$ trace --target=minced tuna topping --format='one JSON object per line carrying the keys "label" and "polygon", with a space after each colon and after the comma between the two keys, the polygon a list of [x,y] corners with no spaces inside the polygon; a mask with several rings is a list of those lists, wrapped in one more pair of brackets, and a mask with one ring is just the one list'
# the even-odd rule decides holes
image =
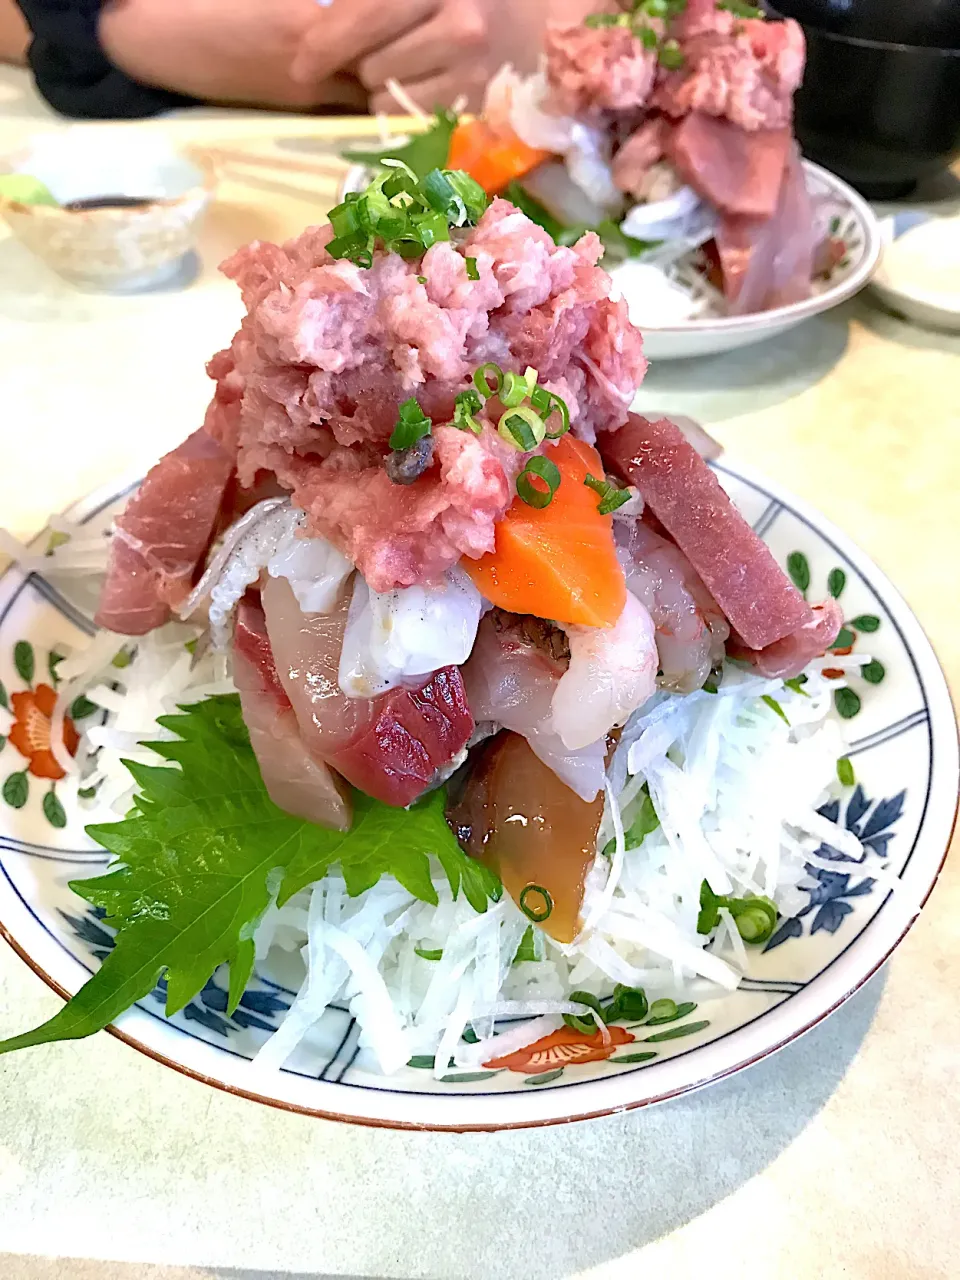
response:
{"label": "minced tuna topping", "polygon": [[[384,591],[435,579],[463,555],[477,557],[494,548],[494,526],[510,505],[523,457],[500,438],[486,418],[480,436],[451,426],[455,395],[469,387],[475,369],[491,360],[508,372],[536,368],[540,385],[564,398],[575,434],[587,440],[621,425],[646,368],[640,333],[630,324],[623,301],[610,298],[610,278],[597,265],[603,246],[592,232],[570,247],[557,247],[547,233],[506,201],[498,198],[459,242],[439,242],[414,263],[379,249],[369,269],[331,257],[325,249],[330,229],[313,228],[282,246],[255,241],[228,260],[222,270],[240,286],[247,314],[230,347],[213,358],[207,369],[218,385],[204,427],[236,460],[240,484],[250,489],[273,476],[307,513],[310,530],[329,538],[357,565],[373,590]],[[395,484],[385,466],[399,405],[413,395],[434,422],[431,466],[411,484]]]}

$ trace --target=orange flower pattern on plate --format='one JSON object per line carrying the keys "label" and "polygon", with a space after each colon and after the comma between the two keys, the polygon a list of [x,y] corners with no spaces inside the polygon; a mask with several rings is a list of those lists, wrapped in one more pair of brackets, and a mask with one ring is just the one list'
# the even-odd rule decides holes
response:
{"label": "orange flower pattern on plate", "polygon": [[[47,684],[39,684],[35,690],[12,693],[11,700],[15,722],[8,735],[8,740],[25,759],[29,760],[29,773],[36,777],[59,781],[66,774],[51,750],[51,718],[57,698],[55,690]],[[78,746],[79,736],[70,718],[65,716],[63,730],[64,744],[70,755],[74,755]]]}
{"label": "orange flower pattern on plate", "polygon": [[588,1033],[566,1026],[513,1053],[487,1062],[483,1066],[493,1069],[506,1069],[530,1075],[540,1074],[563,1067],[607,1059],[621,1046],[634,1041],[635,1037],[619,1025],[607,1027],[608,1037],[605,1041],[599,1030]]}

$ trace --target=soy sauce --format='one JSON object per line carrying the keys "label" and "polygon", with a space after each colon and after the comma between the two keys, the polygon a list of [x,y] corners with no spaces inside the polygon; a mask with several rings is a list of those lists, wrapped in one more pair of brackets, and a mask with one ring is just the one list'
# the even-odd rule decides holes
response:
{"label": "soy sauce", "polygon": [[104,196],[82,198],[67,202],[62,207],[68,211],[82,211],[115,208],[145,208],[155,203],[154,198],[144,198],[122,195],[108,195]]}

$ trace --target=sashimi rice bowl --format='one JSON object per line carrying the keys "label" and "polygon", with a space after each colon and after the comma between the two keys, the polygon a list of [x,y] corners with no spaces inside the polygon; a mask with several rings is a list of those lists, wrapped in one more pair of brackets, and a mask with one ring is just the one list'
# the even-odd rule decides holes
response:
{"label": "sashimi rice bowl", "polygon": [[[528,1046],[588,1061],[633,1038],[624,1028],[642,1019],[668,1023],[694,1004],[736,990],[754,949],[804,902],[805,869],[821,844],[865,858],[857,836],[818,812],[843,777],[843,740],[831,713],[835,691],[864,658],[831,654],[829,680],[818,663],[842,625],[836,600],[810,605],[742,516],[678,426],[628,411],[646,368],[641,337],[599,263],[604,246],[592,230],[564,246],[507,200],[489,198],[464,171],[390,168],[286,245],[254,242],[223,264],[241,291],[246,314],[232,343],[207,365],[216,387],[204,424],[151,470],[106,535],[58,535],[43,564],[102,579],[95,637],[62,659],[49,739],[66,805],[83,813],[90,839],[115,857],[107,872],[72,884],[115,936],[99,970],[47,1024],[0,1043],[0,1052],[97,1032],[165,980],[167,1015],[184,1008],[219,970],[232,1013],[255,975],[279,961],[299,966],[298,993],[255,1061],[266,1072],[304,1055],[327,1008],[347,1008],[359,1026],[360,1064],[383,1077],[425,1060],[444,1081],[517,1064]],[[98,714],[68,718],[79,697]]]}
{"label": "sashimi rice bowl", "polygon": [[[492,78],[480,118],[462,121],[446,110],[404,147],[388,141],[380,151],[345,153],[370,168],[401,160],[422,178],[424,166],[464,169],[488,191],[511,200],[562,244],[574,244],[587,228],[595,230],[604,245],[605,263],[626,297],[635,324],[658,329],[779,310],[833,289],[837,269],[850,258],[849,212],[836,179],[825,185],[803,167],[793,131],[794,96],[802,81],[806,55],[803,30],[794,20],[768,20],[761,8],[735,0],[623,0],[572,25],[548,25],[538,72],[524,77],[507,64]],[[416,111],[401,86],[394,86],[399,102]]]}

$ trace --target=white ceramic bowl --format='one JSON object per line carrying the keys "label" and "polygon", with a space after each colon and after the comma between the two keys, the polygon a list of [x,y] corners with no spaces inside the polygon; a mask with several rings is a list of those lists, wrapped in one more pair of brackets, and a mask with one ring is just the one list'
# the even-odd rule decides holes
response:
{"label": "white ceramic bowl", "polygon": [[[921,326],[960,333],[960,308],[956,295],[930,292],[918,286],[899,286],[885,273],[883,260],[871,283],[872,290],[888,309]],[[935,215],[919,210],[908,210],[882,220],[881,233],[885,248],[917,226],[932,221]]]}
{"label": "white ceramic bowl", "polygon": [[215,182],[212,169],[180,152],[159,134],[120,126],[81,125],[37,135],[29,144],[0,161],[0,170],[29,174],[43,181],[60,203],[99,197],[124,196],[150,200],[143,207],[118,207],[71,211],[52,206],[26,205],[0,197],[0,213],[18,238],[60,275],[82,288],[124,292],[157,285],[175,276],[195,243],[199,221],[212,198]]}
{"label": "white ceramic bowl", "polygon": [[[618,1028],[608,1045],[588,1044],[581,1033],[561,1044],[541,1043],[513,1056],[510,1065],[435,1078],[432,1059],[417,1059],[387,1078],[358,1043],[358,1028],[346,1007],[328,1008],[312,1038],[279,1072],[260,1071],[250,1059],[282,1017],[300,977],[266,959],[233,1014],[227,1017],[227,985],[221,972],[170,1022],[163,1018],[164,992],[160,987],[119,1018],[112,1032],[157,1061],[219,1088],[301,1113],[392,1127],[482,1129],[555,1123],[649,1104],[703,1086],[767,1056],[818,1023],[875,973],[913,923],[940,870],[955,818],[958,788],[957,730],[946,683],[920,626],[890,582],[850,540],[812,509],[725,458],[714,464],[723,485],[775,554],[809,585],[811,598],[822,598],[830,584],[855,635],[855,651],[874,660],[836,702],[856,780],[829,811],[887,861],[883,881],[866,876],[855,861],[820,847],[829,864],[810,868],[809,902],[782,922],[764,949],[751,949],[746,977],[734,993],[684,1008],[667,1026]],[[68,881],[103,872],[108,855],[83,832],[83,815],[59,804],[57,781],[20,753],[25,736],[12,730],[0,747],[0,931],[37,974],[62,995],[75,992],[113,947],[113,937],[90,906],[71,892]],[[10,569],[0,580],[0,701],[19,717],[42,714],[52,652],[91,633],[92,598],[76,594],[77,583]],[[116,488],[80,504],[71,517],[104,528],[122,495]],[[26,1030],[9,1010],[0,1037]],[[162,1079],[144,1106],[164,1106]]]}
{"label": "white ceramic bowl", "polygon": [[[831,271],[828,281],[809,298],[797,303],[743,316],[705,317],[663,327],[640,322],[646,355],[652,360],[670,360],[720,354],[779,336],[808,319],[835,307],[857,293],[870,281],[879,261],[882,243],[878,220],[868,204],[847,184],[818,165],[804,160],[803,164],[808,191],[817,199],[827,202],[833,210],[834,235],[844,240],[847,252],[842,262]],[[623,294],[630,303],[629,291],[625,286]],[[617,280],[616,268],[611,275]]]}

